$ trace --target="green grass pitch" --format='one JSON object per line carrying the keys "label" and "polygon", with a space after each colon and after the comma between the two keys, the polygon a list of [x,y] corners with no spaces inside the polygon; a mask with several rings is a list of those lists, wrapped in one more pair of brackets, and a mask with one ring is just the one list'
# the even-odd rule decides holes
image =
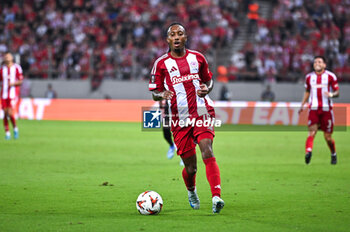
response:
{"label": "green grass pitch", "polygon": [[[182,179],[178,156],[168,161],[166,154],[168,147],[160,132],[142,132],[139,123],[31,121],[19,120],[20,139],[7,141],[0,139],[0,231],[171,231],[277,231],[318,231],[350,231],[350,131],[334,133],[338,156],[338,164],[334,166],[330,165],[330,155],[322,134],[318,134],[315,140],[312,160],[308,167],[304,162],[304,145],[307,134],[306,130],[297,132],[280,131],[276,132],[217,132],[214,141],[214,152],[221,171],[222,185],[222,196],[225,201],[225,207],[219,215],[212,215],[210,190],[205,175],[205,167],[200,158],[198,164],[197,183],[198,193],[201,200],[201,209],[196,211],[190,208],[185,187]],[[156,216],[143,216],[138,213],[135,206],[136,197],[145,190],[155,190],[163,197],[164,205],[162,212]],[[104,182],[109,182],[108,186],[100,186]]]}

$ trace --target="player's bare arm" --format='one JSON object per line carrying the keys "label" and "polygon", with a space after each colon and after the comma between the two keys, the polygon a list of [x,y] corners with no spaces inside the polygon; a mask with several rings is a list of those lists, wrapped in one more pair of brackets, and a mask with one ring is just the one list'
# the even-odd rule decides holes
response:
{"label": "player's bare arm", "polygon": [[329,98],[335,98],[339,97],[339,90],[337,90],[333,92],[324,92],[324,95]]}
{"label": "player's bare arm", "polygon": [[170,100],[173,97],[174,93],[172,91],[166,90],[162,92],[158,91],[159,90],[155,90],[153,91],[152,92],[153,100],[158,101],[160,101],[164,99],[166,100]]}
{"label": "player's bare arm", "polygon": [[200,97],[204,97],[208,94],[210,93],[213,88],[213,84],[214,85],[212,80],[209,81],[204,83],[200,85],[200,89],[198,90],[197,91],[197,95]]}
{"label": "player's bare arm", "polygon": [[301,104],[300,108],[298,112],[299,114],[304,110],[304,106],[308,100],[310,95],[310,92],[309,91],[305,91]]}
{"label": "player's bare arm", "polygon": [[20,80],[16,81],[12,83],[9,84],[10,87],[14,86],[18,86],[22,85],[23,81],[24,80]]}

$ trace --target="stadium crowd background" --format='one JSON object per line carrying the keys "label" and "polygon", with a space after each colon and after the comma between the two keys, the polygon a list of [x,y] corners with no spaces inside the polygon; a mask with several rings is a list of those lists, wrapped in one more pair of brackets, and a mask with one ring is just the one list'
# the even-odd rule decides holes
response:
{"label": "stadium crowd background", "polygon": [[251,80],[272,82],[279,81],[288,81],[293,82],[302,80],[305,74],[311,70],[311,63],[314,55],[324,55],[328,60],[328,68],[336,73],[341,81],[350,81],[350,0],[280,0],[270,1],[273,5],[271,17],[267,18],[260,17],[250,34],[253,39],[238,51],[234,53],[227,52],[226,62],[222,64],[215,63],[215,54],[221,51],[231,51],[233,41],[243,29],[242,23],[246,19],[251,1],[235,0],[184,0],[180,1],[152,0],[127,1],[117,0],[21,0],[15,1],[5,0],[0,2],[0,53],[10,51],[18,55],[26,77],[30,78],[83,79],[91,79],[92,86],[97,88],[103,79],[134,80],[148,80],[152,62],[169,48],[164,39],[167,25],[174,21],[182,22],[186,27],[189,36],[188,47],[203,52],[215,67],[214,72],[227,76],[223,81]]}

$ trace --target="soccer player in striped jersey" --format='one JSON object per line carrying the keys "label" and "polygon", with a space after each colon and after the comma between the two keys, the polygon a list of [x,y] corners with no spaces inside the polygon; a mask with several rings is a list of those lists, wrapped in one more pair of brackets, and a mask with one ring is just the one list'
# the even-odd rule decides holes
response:
{"label": "soccer player in striped jersey", "polygon": [[307,101],[309,102],[308,127],[309,132],[306,140],[305,151],[306,152],[305,159],[306,164],[310,163],[312,155],[313,141],[318,129],[324,130],[324,137],[328,145],[331,152],[331,164],[335,165],[337,162],[337,158],[335,146],[335,142],[332,138],[334,119],[332,107],[332,98],[339,97],[339,89],[336,75],[326,69],[326,59],[322,56],[315,56],[313,65],[314,71],[306,75],[305,86],[305,91],[301,106],[299,113],[303,112],[303,108]]}
{"label": "soccer player in striped jersey", "polygon": [[1,95],[1,102],[2,108],[4,112],[4,116],[3,120],[5,131],[5,139],[11,139],[11,134],[9,128],[9,124],[8,119],[10,119],[13,127],[14,137],[16,140],[19,136],[18,127],[17,128],[14,112],[16,105],[16,103],[19,99],[19,91],[17,91],[19,87],[23,82],[23,78],[22,69],[20,65],[14,63],[12,54],[9,52],[4,53],[4,65],[0,69],[0,82],[2,82]]}
{"label": "soccer player in striped jersey", "polygon": [[181,126],[175,123],[188,119],[198,121],[215,117],[213,103],[208,94],[213,88],[212,74],[209,69],[208,64],[204,56],[200,53],[186,48],[187,35],[184,26],[178,23],[174,23],[169,26],[166,39],[169,46],[169,52],[157,59],[154,64],[149,85],[149,90],[152,91],[153,99],[158,101],[166,99],[170,107],[171,123],[171,128],[177,149],[177,153],[183,161],[185,166],[182,172],[183,178],[188,191],[188,195],[190,206],[194,209],[199,209],[200,203],[197,193],[196,184],[197,161],[195,148],[197,143],[201,151],[201,155],[206,168],[206,174],[210,187],[212,195],[212,199],[213,213],[219,213],[224,206],[224,202],[221,198],[221,186],[220,171],[213,153],[212,144],[215,133],[213,127],[198,126],[197,124],[190,126]]}

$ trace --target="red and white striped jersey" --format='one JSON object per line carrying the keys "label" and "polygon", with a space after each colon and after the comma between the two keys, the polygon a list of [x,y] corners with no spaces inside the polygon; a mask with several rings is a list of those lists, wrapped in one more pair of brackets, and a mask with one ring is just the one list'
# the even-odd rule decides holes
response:
{"label": "red and white striped jersey", "polygon": [[319,110],[328,111],[332,109],[332,100],[323,94],[326,92],[329,92],[338,90],[339,89],[336,75],[335,74],[331,72],[326,70],[326,71],[319,75],[314,72],[310,73],[306,75],[305,86],[306,90],[310,92],[309,103],[309,108],[313,110]]}
{"label": "red and white striped jersey", "polygon": [[212,101],[207,94],[204,98],[199,97],[196,92],[199,88],[200,84],[211,80],[212,74],[209,69],[208,64],[205,58],[201,53],[192,50],[186,49],[186,53],[184,57],[179,58],[175,58],[171,56],[170,52],[160,57],[155,61],[151,74],[151,78],[149,84],[149,91],[157,90],[161,92],[167,90],[174,92],[173,98],[168,102],[171,110],[170,115],[172,116],[172,120],[178,120],[176,119],[184,120],[188,118],[196,118],[200,116],[208,114],[215,118],[215,114]]}
{"label": "red and white striped jersey", "polygon": [[15,86],[9,86],[10,84],[23,79],[23,74],[21,66],[17,64],[14,64],[10,67],[5,66],[7,65],[3,65],[0,69],[0,82],[2,82],[1,95],[1,99],[16,99],[18,96],[19,91],[17,91],[17,87]]}

